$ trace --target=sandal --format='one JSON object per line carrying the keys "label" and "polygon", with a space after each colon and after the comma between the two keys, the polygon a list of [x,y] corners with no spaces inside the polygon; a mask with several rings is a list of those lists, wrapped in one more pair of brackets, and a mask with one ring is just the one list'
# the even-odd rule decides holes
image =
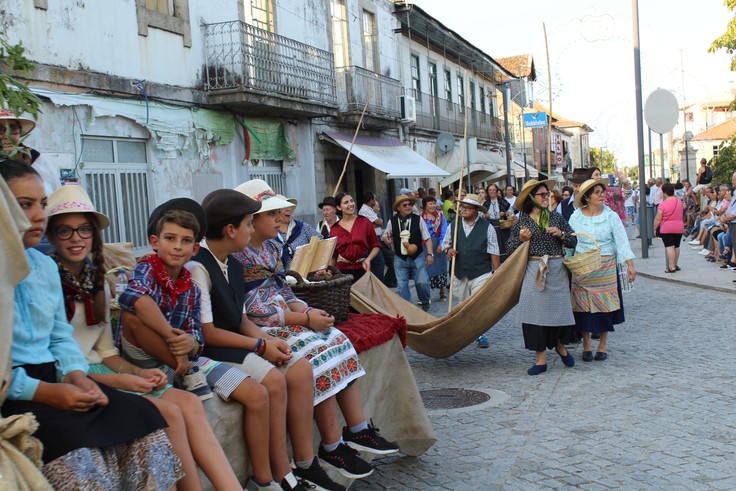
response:
{"label": "sandal", "polygon": [[675,273],[676,271],[676,269],[671,269],[667,268],[665,271],[665,273]]}

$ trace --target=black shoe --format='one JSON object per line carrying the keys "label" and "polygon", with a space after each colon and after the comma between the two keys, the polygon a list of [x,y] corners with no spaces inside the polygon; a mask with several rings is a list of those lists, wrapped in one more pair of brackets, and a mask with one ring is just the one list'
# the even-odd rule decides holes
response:
{"label": "black shoe", "polygon": [[598,351],[599,352],[596,352],[594,359],[597,361],[603,361],[607,359],[607,353]]}
{"label": "black shoe", "polygon": [[328,453],[321,445],[319,449],[318,455],[322,462],[333,467],[344,476],[351,479],[357,479],[366,477],[372,474],[374,469],[370,464],[359,457],[358,452],[344,443],[340,443],[334,451]]}
{"label": "black shoe", "polygon": [[311,488],[304,482],[296,478],[292,472],[282,479],[279,484],[283,491],[307,491]]}
{"label": "black shoe", "polygon": [[321,467],[316,456],[308,469],[297,468],[292,471],[299,479],[305,481],[311,485],[318,491],[346,491],[345,487],[333,481]]}
{"label": "black shoe", "polygon": [[582,359],[584,362],[588,362],[593,361],[593,355],[592,351],[583,351],[582,355]]}
{"label": "black shoe", "polygon": [[389,441],[382,437],[379,433],[379,429],[369,423],[368,428],[357,433],[353,433],[345,426],[343,430],[343,439],[348,445],[354,449],[378,455],[386,455],[398,452],[399,448],[397,444]]}

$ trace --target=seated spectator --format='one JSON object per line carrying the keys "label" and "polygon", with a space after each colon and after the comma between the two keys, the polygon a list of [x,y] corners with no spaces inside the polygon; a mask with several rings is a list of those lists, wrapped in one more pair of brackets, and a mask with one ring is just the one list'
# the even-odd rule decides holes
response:
{"label": "seated spectator", "polygon": [[31,225],[22,237],[30,273],[15,287],[12,346],[10,350],[12,365],[12,377],[6,399],[1,408],[4,417],[28,413],[33,414],[39,426],[34,434],[43,444],[43,473],[54,489],[124,489],[169,490],[182,476],[182,469],[163,430],[168,425],[154,405],[144,398],[122,392],[87,378],[88,364],[73,337],[73,327],[67,322],[62,289],[57,267],[53,260],[35,249],[44,234],[47,222],[44,211],[47,201],[42,180],[32,167],[22,162],[8,160],[0,162],[0,172]]}
{"label": "seated spectator", "polygon": [[278,196],[292,204],[294,206],[281,210],[282,215],[279,231],[274,240],[281,249],[281,258],[284,269],[288,269],[294,256],[297,247],[308,244],[312,236],[322,238],[320,233],[307,223],[292,218],[292,214],[296,208],[298,203],[296,199],[290,199],[278,194]]}

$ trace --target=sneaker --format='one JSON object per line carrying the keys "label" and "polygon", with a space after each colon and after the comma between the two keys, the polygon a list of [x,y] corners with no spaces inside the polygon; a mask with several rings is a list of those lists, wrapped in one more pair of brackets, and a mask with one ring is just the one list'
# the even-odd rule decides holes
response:
{"label": "sneaker", "polygon": [[268,485],[264,486],[260,486],[254,481],[252,477],[248,479],[245,489],[247,491],[282,491],[282,487],[278,483],[271,481]]}
{"label": "sneaker", "polygon": [[181,386],[187,391],[191,392],[197,396],[200,400],[205,401],[212,398],[213,396],[212,392],[207,382],[206,377],[199,369],[199,367],[193,366],[181,379]]}
{"label": "sneaker", "polygon": [[705,248],[704,248],[697,254],[704,256],[710,254],[710,253],[709,249]]}
{"label": "sneaker", "polygon": [[319,464],[318,458],[316,456],[308,469],[302,469],[298,467],[292,471],[296,476],[296,477],[312,486],[319,491],[346,491],[345,487],[333,481],[322,468]]}
{"label": "sneaker", "polygon": [[736,263],[730,262],[732,261],[727,261],[726,263],[721,266],[720,267],[721,270],[727,270],[731,269],[736,268]]}
{"label": "sneaker", "polygon": [[695,239],[688,242],[688,245],[698,245],[700,244],[699,240]]}
{"label": "sneaker", "polygon": [[281,491],[306,491],[312,487],[302,480],[298,480],[293,473],[289,473],[281,480],[280,487]]}
{"label": "sneaker", "polygon": [[489,340],[486,335],[481,335],[477,340],[477,344],[478,348],[489,348],[490,345]]}
{"label": "sneaker", "polygon": [[343,439],[348,445],[354,449],[378,455],[386,455],[399,452],[398,444],[388,441],[379,434],[379,429],[369,423],[368,428],[356,433],[352,433],[346,426],[343,430]]}
{"label": "sneaker", "polygon": [[357,479],[366,477],[372,474],[374,470],[372,466],[367,462],[359,457],[358,452],[344,443],[340,443],[336,449],[331,452],[327,452],[321,445],[318,452],[319,459],[325,464],[334,468],[344,476],[351,479]]}

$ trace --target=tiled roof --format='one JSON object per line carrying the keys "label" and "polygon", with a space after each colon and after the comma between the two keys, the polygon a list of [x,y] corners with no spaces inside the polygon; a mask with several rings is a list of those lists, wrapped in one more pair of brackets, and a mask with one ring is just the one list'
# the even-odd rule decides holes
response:
{"label": "tiled roof", "polygon": [[527,77],[532,81],[536,80],[536,74],[533,57],[531,54],[524,54],[513,56],[500,58],[496,58],[497,63],[498,62],[506,69],[517,77]]}
{"label": "tiled roof", "polygon": [[714,126],[695,136],[693,140],[698,141],[725,140],[736,135],[736,117],[718,125]]}

